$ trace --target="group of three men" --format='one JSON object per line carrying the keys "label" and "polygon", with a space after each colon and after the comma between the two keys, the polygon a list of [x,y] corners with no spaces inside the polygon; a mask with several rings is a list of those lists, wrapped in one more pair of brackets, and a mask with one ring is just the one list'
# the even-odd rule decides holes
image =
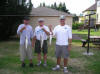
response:
{"label": "group of three men", "polygon": [[[37,66],[40,66],[41,64],[41,52],[43,52],[44,56],[44,62],[43,66],[46,67],[47,65],[47,55],[48,49],[47,40],[49,35],[51,34],[55,36],[56,38],[56,44],[55,48],[56,46],[55,52],[57,59],[57,63],[56,67],[52,68],[52,70],[60,70],[60,67],[61,57],[65,58],[64,59],[64,72],[66,73],[68,72],[67,67],[68,60],[69,54],[69,52],[71,48],[72,36],[72,32],[71,28],[67,25],[65,24],[65,20],[66,20],[64,15],[60,16],[60,25],[58,25],[55,27],[53,31],[52,30],[52,25],[49,25],[49,27],[45,25],[43,17],[42,19],[41,17],[38,21],[39,25],[36,27],[34,33],[32,28],[30,24],[29,26],[29,18],[25,17],[23,23],[24,24],[19,25],[17,32],[17,33],[20,37],[20,54],[22,63],[22,67],[25,67],[25,61],[26,55],[30,61],[30,62],[29,66],[32,67],[33,67],[32,56],[33,56],[32,53],[32,46],[35,47],[35,52],[38,53],[38,62]],[[43,45],[41,49],[41,46],[41,33],[43,37]],[[26,49],[25,42],[27,36],[28,44],[28,45]],[[32,42],[31,44],[31,40],[32,38]]]}

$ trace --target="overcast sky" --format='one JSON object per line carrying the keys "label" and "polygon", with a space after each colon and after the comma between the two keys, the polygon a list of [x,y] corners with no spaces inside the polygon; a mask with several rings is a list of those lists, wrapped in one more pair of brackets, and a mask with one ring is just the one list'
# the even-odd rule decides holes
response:
{"label": "overcast sky", "polygon": [[95,2],[95,0],[32,0],[32,2],[34,6],[35,7],[39,6],[41,2],[42,4],[44,1],[46,5],[50,5],[54,3],[55,1],[58,5],[60,2],[65,2],[66,4],[67,10],[68,8],[71,13],[79,14],[83,12],[81,11],[83,11],[87,8],[94,4]]}

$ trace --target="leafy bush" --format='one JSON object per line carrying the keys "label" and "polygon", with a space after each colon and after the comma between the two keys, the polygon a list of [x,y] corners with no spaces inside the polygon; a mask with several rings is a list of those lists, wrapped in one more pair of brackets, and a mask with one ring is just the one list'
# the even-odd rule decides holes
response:
{"label": "leafy bush", "polygon": [[72,25],[72,29],[79,29],[79,27],[80,27],[84,24],[82,23],[73,23]]}

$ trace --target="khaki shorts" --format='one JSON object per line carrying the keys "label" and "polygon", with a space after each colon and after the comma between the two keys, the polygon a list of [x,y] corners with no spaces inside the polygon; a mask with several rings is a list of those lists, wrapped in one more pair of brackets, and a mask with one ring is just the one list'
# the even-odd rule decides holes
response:
{"label": "khaki shorts", "polygon": [[32,46],[30,45],[29,44],[26,50],[25,45],[20,45],[20,57],[21,61],[24,61],[26,58],[27,56],[30,61],[33,57],[32,52]]}
{"label": "khaki shorts", "polygon": [[64,46],[56,45],[56,48],[55,53],[57,58],[62,57],[66,59],[69,57],[68,46]]}

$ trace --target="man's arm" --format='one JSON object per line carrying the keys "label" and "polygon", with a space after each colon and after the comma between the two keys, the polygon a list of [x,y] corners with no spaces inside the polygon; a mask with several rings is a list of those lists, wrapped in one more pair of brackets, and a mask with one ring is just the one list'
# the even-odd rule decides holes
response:
{"label": "man's arm", "polygon": [[71,50],[72,40],[72,30],[73,29],[69,28],[68,33],[68,37],[69,37],[68,41],[69,43],[68,48],[69,52]]}
{"label": "man's arm", "polygon": [[72,39],[68,39],[69,44],[68,47],[69,52],[71,49],[72,43]]}
{"label": "man's arm", "polygon": [[20,35],[25,28],[26,30],[26,27],[21,28],[23,27],[21,25],[18,27],[17,34]]}
{"label": "man's arm", "polygon": [[46,29],[42,28],[42,29],[47,35],[51,35],[50,34]]}
{"label": "man's arm", "polygon": [[21,32],[26,29],[25,25],[20,31]]}

